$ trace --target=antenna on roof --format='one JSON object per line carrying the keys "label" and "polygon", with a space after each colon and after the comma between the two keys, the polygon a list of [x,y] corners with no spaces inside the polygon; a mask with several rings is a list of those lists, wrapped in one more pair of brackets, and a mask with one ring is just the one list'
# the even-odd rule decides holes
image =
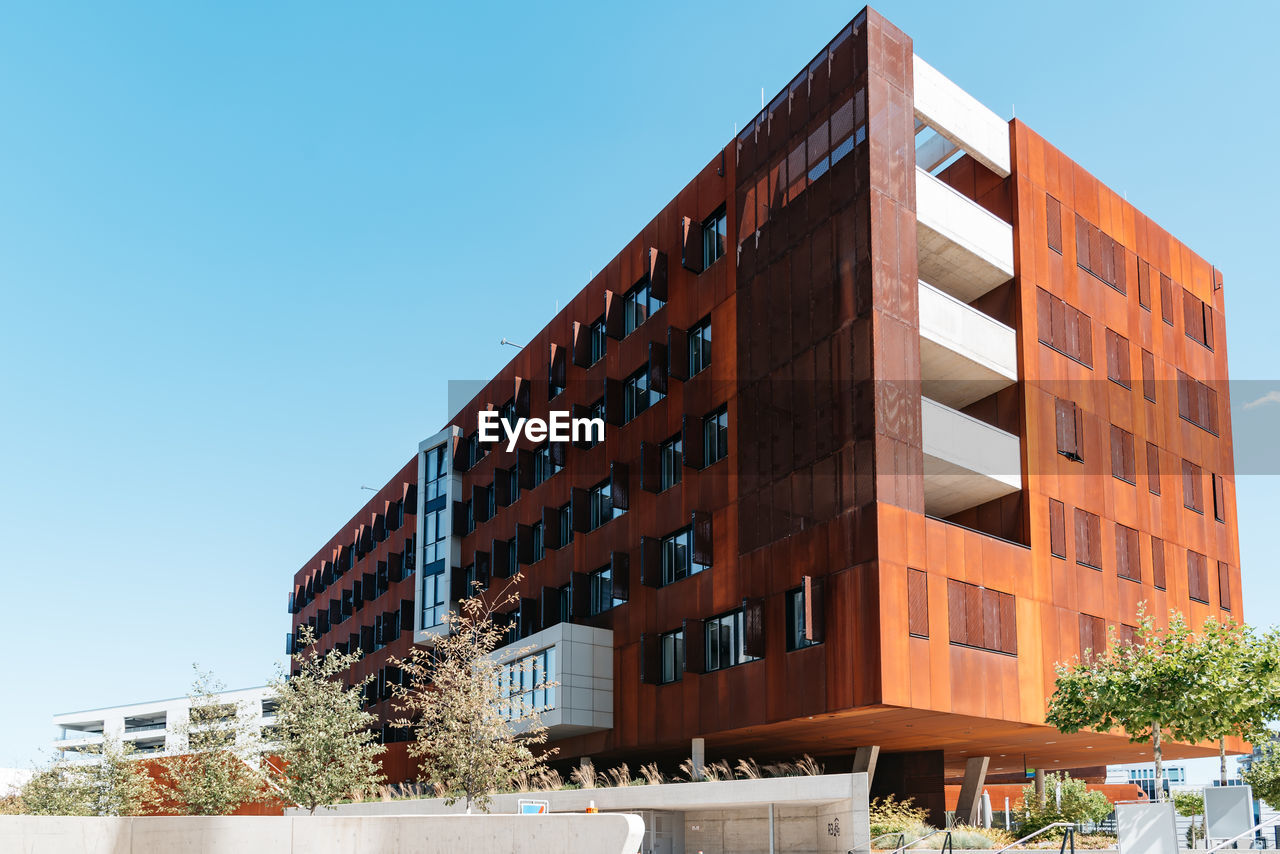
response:
{"label": "antenna on roof", "polygon": [[361,485],[360,489],[365,490],[377,492],[377,490],[371,487],[365,486],[366,485]]}
{"label": "antenna on roof", "polygon": [[515,343],[504,337],[500,341],[500,345],[507,345],[512,346],[518,349],[523,349],[524,345],[520,345]]}
{"label": "antenna on roof", "polygon": [[763,110],[765,107],[765,92],[764,87],[761,87],[761,109]]}

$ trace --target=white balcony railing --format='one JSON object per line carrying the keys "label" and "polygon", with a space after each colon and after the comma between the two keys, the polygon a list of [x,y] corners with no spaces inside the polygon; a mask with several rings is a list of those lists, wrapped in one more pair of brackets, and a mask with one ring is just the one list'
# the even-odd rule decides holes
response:
{"label": "white balcony railing", "polygon": [[1013,277],[1014,270],[1012,226],[922,169],[916,168],[917,208],[917,247],[920,278],[967,303],[972,301]]}
{"label": "white balcony railing", "polygon": [[1016,335],[1013,329],[955,298],[924,282],[919,282],[920,341],[922,392],[925,396],[955,409],[959,409],[1015,383],[1017,379]]}
{"label": "white balcony railing", "polygon": [[922,398],[922,432],[924,456],[925,510],[930,516],[945,517],[1020,490],[1022,485],[1020,444],[1018,437],[928,398]]}

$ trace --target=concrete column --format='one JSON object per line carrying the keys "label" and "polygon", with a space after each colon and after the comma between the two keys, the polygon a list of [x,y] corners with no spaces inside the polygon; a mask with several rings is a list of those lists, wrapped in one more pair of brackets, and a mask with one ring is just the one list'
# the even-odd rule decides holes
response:
{"label": "concrete column", "polygon": [[699,780],[703,779],[703,770],[705,766],[705,738],[693,738],[691,746],[692,774],[694,780]]}
{"label": "concrete column", "polygon": [[990,759],[988,756],[971,757],[966,760],[965,772],[957,803],[955,821],[974,827],[978,824],[981,811],[981,796]]}
{"label": "concrete column", "polygon": [[879,746],[866,746],[856,748],[855,756],[852,769],[853,773],[866,773],[868,788],[872,785],[877,761],[880,750]]}

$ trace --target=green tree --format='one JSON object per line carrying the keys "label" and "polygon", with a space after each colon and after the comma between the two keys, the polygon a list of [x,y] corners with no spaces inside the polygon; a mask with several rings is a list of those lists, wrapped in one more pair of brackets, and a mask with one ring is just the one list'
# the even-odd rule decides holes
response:
{"label": "green tree", "polygon": [[376,742],[372,729],[378,718],[363,709],[362,690],[372,676],[346,687],[340,678],[360,659],[360,652],[345,654],[333,649],[321,655],[314,647],[313,629],[304,625],[300,639],[302,649],[292,657],[300,672],[288,678],[281,674],[271,684],[277,703],[273,740],[279,745],[271,750],[284,766],[272,774],[282,797],[309,809],[313,815],[319,805],[331,803],[345,794],[369,789],[384,781],[377,758],[386,748]]}
{"label": "green tree", "polygon": [[1057,822],[1082,823],[1096,823],[1105,819],[1112,811],[1112,804],[1102,792],[1090,790],[1084,780],[1074,778],[1065,773],[1048,773],[1045,778],[1046,797],[1042,805],[1038,799],[1035,783],[1025,786],[1022,791],[1023,813],[1019,830],[1021,834],[1030,833]]}
{"label": "green tree", "polygon": [[1204,798],[1202,792],[1190,791],[1178,791],[1171,794],[1177,813],[1182,816],[1193,819],[1189,824],[1187,832],[1187,840],[1190,846],[1194,846],[1196,840],[1204,838],[1204,831],[1203,822],[1198,826],[1193,818],[1204,815]]}
{"label": "green tree", "polygon": [[228,815],[243,805],[264,797],[267,780],[261,766],[261,744],[254,720],[256,714],[241,703],[231,703],[219,695],[226,689],[212,675],[196,667],[188,718],[174,727],[182,753],[160,760],[162,781],[177,813],[189,815]]}
{"label": "green tree", "polygon": [[1273,733],[1270,739],[1261,749],[1261,757],[1253,761],[1249,770],[1243,773],[1243,779],[1252,789],[1253,796],[1274,807],[1280,804],[1280,749]]}
{"label": "green tree", "polygon": [[1251,627],[1238,625],[1231,621],[1220,623],[1209,617],[1202,626],[1201,639],[1206,646],[1214,676],[1211,696],[1205,697],[1206,735],[1219,743],[1220,781],[1224,786],[1227,782],[1226,739],[1233,736],[1252,741],[1267,736],[1267,722],[1280,716],[1280,637],[1273,631],[1264,635],[1257,635]]}
{"label": "green tree", "polygon": [[102,744],[85,752],[96,755],[92,758],[78,761],[56,760],[44,768],[39,769],[21,790],[20,799],[24,813],[36,815],[105,816],[130,816],[151,814],[161,810],[160,790],[144,764],[135,760],[133,746],[106,735]]}
{"label": "green tree", "polygon": [[1179,611],[1171,611],[1167,628],[1156,628],[1153,618],[1140,607],[1135,643],[1119,644],[1113,627],[1109,632],[1109,648],[1068,663],[1058,663],[1054,695],[1050,698],[1046,721],[1064,733],[1074,733],[1087,728],[1102,732],[1120,728],[1132,742],[1150,741],[1153,752],[1156,800],[1163,800],[1163,770],[1162,741],[1167,738],[1191,744],[1210,736],[1213,725],[1210,714],[1217,676],[1214,668],[1219,665],[1210,648],[1190,631]]}
{"label": "green tree", "polygon": [[408,685],[392,687],[404,717],[394,723],[414,729],[415,736],[408,753],[419,760],[424,778],[438,787],[450,804],[464,799],[468,813],[475,806],[487,812],[493,791],[509,787],[541,768],[554,749],[533,752],[548,739],[536,709],[516,693],[503,688],[530,671],[531,662],[519,661],[526,650],[494,654],[505,641],[505,630],[492,619],[496,610],[515,601],[516,576],[494,602],[478,595],[461,602],[461,613],[448,613],[445,619],[446,632],[427,649],[413,648],[408,659],[395,661],[408,677]]}

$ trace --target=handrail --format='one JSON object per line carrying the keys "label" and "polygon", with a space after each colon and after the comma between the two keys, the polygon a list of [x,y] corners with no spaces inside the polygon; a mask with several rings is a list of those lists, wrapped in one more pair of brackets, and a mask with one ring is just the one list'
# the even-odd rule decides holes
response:
{"label": "handrail", "polygon": [[897,832],[891,832],[879,835],[871,839],[868,844],[868,847],[874,849],[874,844],[877,840],[889,837],[898,837],[898,845],[901,846],[905,843],[905,833],[900,831]]}
{"label": "handrail", "polygon": [[1204,854],[1210,854],[1236,842],[1245,837],[1253,834],[1264,827],[1280,822],[1280,813],[1264,821],[1260,822],[1247,830],[1208,849]]}
{"label": "handrail", "polygon": [[1058,827],[1069,828],[1064,838],[1063,846],[1065,846],[1069,836],[1071,839],[1071,851],[1074,852],[1074,834],[1075,824],[1068,822],[1055,822],[1044,827],[995,851],[994,854],[1000,854],[1013,848],[1048,831]]}
{"label": "handrail", "polygon": [[947,828],[942,828],[933,830],[926,834],[913,840],[909,843],[904,843],[894,850],[889,854],[902,854],[912,846],[939,833],[945,833],[945,838],[941,850],[944,854],[952,850],[951,840],[952,830]]}

